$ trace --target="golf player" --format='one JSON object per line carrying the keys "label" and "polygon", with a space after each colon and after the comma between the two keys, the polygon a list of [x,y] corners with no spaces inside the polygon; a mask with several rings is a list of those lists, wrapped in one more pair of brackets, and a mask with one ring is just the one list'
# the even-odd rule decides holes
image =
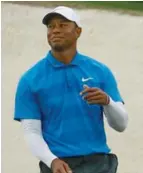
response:
{"label": "golf player", "polygon": [[114,173],[117,171],[118,163],[117,157],[111,150],[107,144],[104,126],[104,117],[110,127],[119,132],[123,132],[126,128],[128,123],[128,115],[124,107],[124,102],[121,96],[114,76],[110,69],[107,66],[91,57],[81,54],[77,48],[77,41],[81,34],[82,28],[80,21],[76,13],[73,9],[63,6],[59,6],[44,16],[42,22],[47,28],[47,39],[50,46],[51,50],[46,53],[45,57],[35,64],[22,75],[18,83],[15,99],[15,112],[14,119],[21,122],[26,142],[34,156],[38,158],[39,160],[40,173]]}

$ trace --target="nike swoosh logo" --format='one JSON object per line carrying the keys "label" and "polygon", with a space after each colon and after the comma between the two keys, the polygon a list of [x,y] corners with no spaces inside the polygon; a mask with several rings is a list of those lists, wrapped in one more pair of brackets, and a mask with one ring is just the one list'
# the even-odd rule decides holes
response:
{"label": "nike swoosh logo", "polygon": [[94,78],[89,77],[89,78],[84,79],[86,78],[82,78],[82,82],[86,82],[93,79]]}

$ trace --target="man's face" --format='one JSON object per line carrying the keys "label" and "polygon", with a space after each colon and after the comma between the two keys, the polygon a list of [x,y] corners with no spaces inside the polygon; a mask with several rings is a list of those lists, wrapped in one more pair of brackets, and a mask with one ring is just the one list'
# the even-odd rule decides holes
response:
{"label": "man's face", "polygon": [[57,15],[53,17],[52,18],[48,23],[47,28],[47,36],[48,42],[52,49],[58,51],[62,51],[67,49],[70,48],[75,45],[77,40],[81,33],[81,28],[77,27],[75,23],[70,21],[59,15]]}

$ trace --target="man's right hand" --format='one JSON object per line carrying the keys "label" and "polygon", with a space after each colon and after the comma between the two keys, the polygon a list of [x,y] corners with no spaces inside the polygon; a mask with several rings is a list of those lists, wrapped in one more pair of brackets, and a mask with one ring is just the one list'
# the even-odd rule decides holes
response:
{"label": "man's right hand", "polygon": [[53,160],[51,166],[51,170],[52,168],[53,173],[72,173],[72,171],[70,167],[69,168],[68,164],[61,160],[57,158]]}

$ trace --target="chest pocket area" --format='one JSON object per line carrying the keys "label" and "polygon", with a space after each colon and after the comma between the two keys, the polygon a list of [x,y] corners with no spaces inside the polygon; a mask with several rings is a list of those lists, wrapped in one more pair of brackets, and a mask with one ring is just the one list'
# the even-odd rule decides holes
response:
{"label": "chest pocket area", "polygon": [[101,89],[103,89],[103,82],[101,82],[101,81],[97,79],[91,78],[91,79],[83,83],[84,86],[84,84],[90,86],[88,87],[93,87]]}

